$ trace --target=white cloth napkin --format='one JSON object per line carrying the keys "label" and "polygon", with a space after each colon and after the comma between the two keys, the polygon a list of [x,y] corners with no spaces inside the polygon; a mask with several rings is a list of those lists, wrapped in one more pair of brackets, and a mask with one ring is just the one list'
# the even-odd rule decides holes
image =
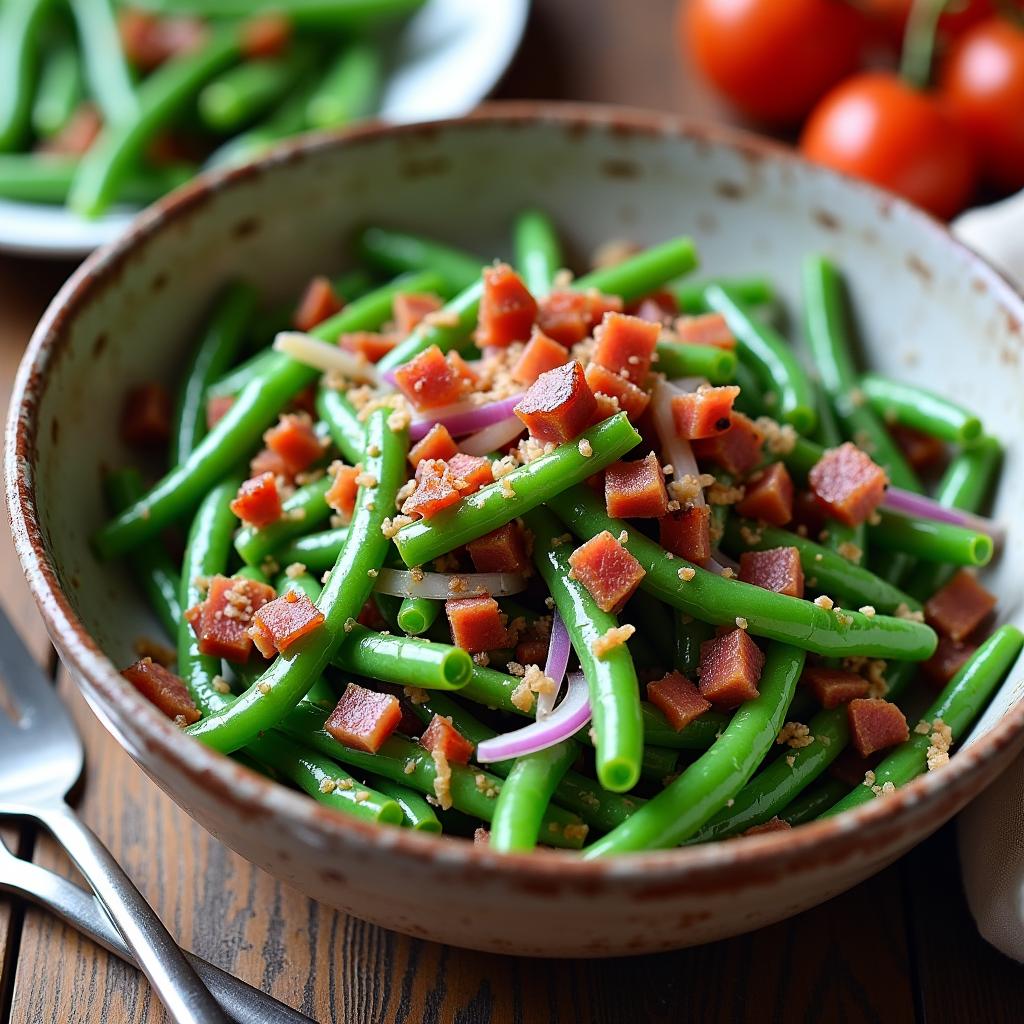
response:
{"label": "white cloth napkin", "polygon": [[[964,884],[969,906],[982,936],[1000,951],[1017,961],[1024,962],[1024,755],[993,784],[967,807],[958,820],[958,843]],[[953,232],[1024,289],[1024,192],[993,206],[965,214],[954,223]],[[966,742],[975,741],[1024,690],[1019,663],[1007,684]]]}

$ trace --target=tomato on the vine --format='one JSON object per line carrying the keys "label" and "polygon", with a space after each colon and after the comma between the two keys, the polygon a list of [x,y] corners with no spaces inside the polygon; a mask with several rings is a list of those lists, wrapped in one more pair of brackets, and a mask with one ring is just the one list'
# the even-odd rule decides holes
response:
{"label": "tomato on the vine", "polygon": [[[902,40],[911,9],[916,0],[858,0],[859,6],[878,22],[886,36],[898,45]],[[951,0],[939,21],[939,32],[944,37],[954,37],[993,13],[993,0]]]}
{"label": "tomato on the vine", "polygon": [[949,110],[967,132],[979,156],[984,176],[999,187],[1009,190],[1024,188],[1024,26],[999,18],[991,18],[977,25],[959,39],[950,51],[940,73],[940,90]]}
{"label": "tomato on the vine", "polygon": [[691,55],[705,77],[737,107],[755,119],[776,124],[798,123],[825,91],[858,68],[866,35],[866,20],[852,4],[836,0],[680,0],[678,28],[684,56]]}
{"label": "tomato on the vine", "polygon": [[877,184],[907,198],[940,217],[950,218],[967,203],[975,183],[975,166],[968,137],[933,96],[918,90],[890,72],[866,72],[844,81],[821,101],[806,124],[800,142],[801,151],[808,159]]}

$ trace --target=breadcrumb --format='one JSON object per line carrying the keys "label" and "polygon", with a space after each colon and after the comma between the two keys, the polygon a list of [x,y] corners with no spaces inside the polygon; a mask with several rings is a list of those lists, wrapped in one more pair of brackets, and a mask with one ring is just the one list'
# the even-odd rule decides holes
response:
{"label": "breadcrumb", "polygon": [[636,630],[632,624],[624,624],[616,627],[610,627],[604,634],[593,641],[591,645],[592,653],[597,657],[603,657],[617,647],[627,642]]}
{"label": "breadcrumb", "polygon": [[776,744],[780,745],[784,744],[793,749],[799,749],[811,745],[815,739],[810,733],[809,726],[799,722],[788,721],[783,727],[776,739]]}
{"label": "breadcrumb", "polygon": [[953,739],[951,728],[941,718],[937,718],[931,723],[933,730],[929,736],[930,744],[926,755],[928,771],[933,771],[947,764],[949,760],[949,752]]}
{"label": "breadcrumb", "polygon": [[447,758],[443,750],[437,748],[432,751],[432,757],[436,770],[433,785],[435,795],[442,809],[447,810],[453,805],[450,791],[451,771]]}
{"label": "breadcrumb", "polygon": [[694,567],[690,566],[683,566],[677,571],[677,575],[680,580],[684,582],[692,581],[696,575],[696,571]]}
{"label": "breadcrumb", "polygon": [[827,610],[832,610],[834,607],[834,603],[832,599],[826,595],[821,595],[815,599],[813,603],[818,607]]}
{"label": "breadcrumb", "polygon": [[587,438],[582,438],[578,443],[578,450],[583,457],[588,458],[593,455],[593,450],[591,442]]}

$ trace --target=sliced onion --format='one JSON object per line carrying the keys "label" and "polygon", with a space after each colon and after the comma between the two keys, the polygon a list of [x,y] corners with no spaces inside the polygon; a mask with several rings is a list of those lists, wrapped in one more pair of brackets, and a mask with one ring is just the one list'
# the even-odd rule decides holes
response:
{"label": "sliced onion", "polygon": [[[662,379],[654,387],[651,407],[656,430],[664,460],[672,466],[674,479],[679,480],[686,476],[698,477],[700,473],[692,448],[688,441],[678,437],[671,405],[672,398],[676,389]],[[692,503],[697,507],[705,505],[703,489],[699,488]]]}
{"label": "sliced onion", "polygon": [[425,436],[435,424],[442,423],[454,437],[475,433],[492,424],[506,420],[512,415],[512,410],[522,397],[520,393],[513,396],[483,405],[478,405],[468,401],[430,410],[420,418],[414,419],[410,425],[410,437],[414,442]]}
{"label": "sliced onion", "polygon": [[410,571],[382,568],[378,572],[374,588],[378,592],[399,597],[418,597],[436,600],[445,600],[467,597],[488,595],[496,597],[511,596],[526,589],[526,577],[518,573],[483,573],[447,574],[428,572],[414,574]]}
{"label": "sliced onion", "polygon": [[680,392],[687,393],[691,393],[696,391],[703,385],[707,384],[706,378],[697,376],[682,378],[676,378],[669,382],[671,386],[677,388]]}
{"label": "sliced onion", "polygon": [[549,693],[538,694],[536,702],[536,719],[540,721],[548,717],[553,711],[567,668],[571,650],[571,642],[566,627],[557,610],[553,612],[548,652],[543,674],[555,682],[555,688]]}
{"label": "sliced onion", "polygon": [[349,352],[333,344],[300,332],[285,331],[277,333],[273,345],[274,349],[304,364],[324,372],[336,371],[350,380],[363,383],[376,384],[379,378],[375,366],[363,357]]}
{"label": "sliced onion", "polygon": [[513,416],[492,424],[460,441],[459,449],[466,454],[476,456],[483,456],[494,451],[499,451],[507,446],[521,434],[526,427],[517,416]]}
{"label": "sliced onion", "polygon": [[582,673],[572,673],[568,676],[565,696],[550,715],[542,720],[533,722],[520,729],[481,742],[477,748],[477,760],[482,763],[501,761],[537,752],[571,737],[589,721],[591,716],[587,683]]}
{"label": "sliced onion", "polygon": [[967,528],[988,535],[998,547],[1005,541],[1006,530],[1004,525],[988,518],[979,516],[943,505],[928,497],[894,487],[889,487],[882,505],[885,508],[908,515]]}

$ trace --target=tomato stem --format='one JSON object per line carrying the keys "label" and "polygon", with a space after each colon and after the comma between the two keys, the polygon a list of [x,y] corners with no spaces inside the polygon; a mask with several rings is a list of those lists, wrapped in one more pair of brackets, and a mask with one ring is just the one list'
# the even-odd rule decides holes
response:
{"label": "tomato stem", "polygon": [[899,75],[910,85],[919,89],[926,89],[930,82],[939,20],[949,4],[949,0],[914,0],[905,30]]}

